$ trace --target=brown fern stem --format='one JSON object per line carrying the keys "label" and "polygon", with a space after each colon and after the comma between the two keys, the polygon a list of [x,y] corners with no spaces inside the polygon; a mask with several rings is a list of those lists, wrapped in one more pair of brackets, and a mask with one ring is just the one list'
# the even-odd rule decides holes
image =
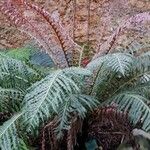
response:
{"label": "brown fern stem", "polygon": [[[21,6],[19,5],[18,7],[17,3],[14,3],[17,1],[11,0],[12,2],[9,6],[7,2],[2,2],[0,6],[0,9],[3,14],[7,17],[11,24],[12,24],[21,30],[21,31],[25,32],[31,36],[43,46],[46,51],[47,52],[49,53],[53,60],[59,67],[64,68],[64,67],[68,67],[68,62],[66,58],[64,60],[64,58],[66,55],[63,56],[62,51],[60,52],[60,48],[58,51],[59,54],[56,54],[57,50],[55,53],[54,51],[56,50],[51,51],[51,48],[49,44],[45,38],[43,33],[31,22],[30,23],[30,19],[24,17],[21,11],[22,10],[21,8],[27,10],[25,3],[25,1]],[[61,61],[60,56],[60,55],[61,54],[62,59]],[[19,8],[20,7],[20,10]]]}
{"label": "brown fern stem", "polygon": [[72,53],[70,49],[72,47],[74,47],[74,43],[71,40],[71,39],[68,34],[62,26],[57,22],[53,19],[51,17],[47,11],[42,8],[41,8],[38,6],[37,6],[34,4],[29,3],[25,2],[25,5],[34,10],[39,14],[43,16],[46,21],[47,21],[54,31],[61,45],[62,49],[64,52],[66,59],[68,62],[68,66],[70,65],[69,62],[68,58],[67,57],[68,53]]}

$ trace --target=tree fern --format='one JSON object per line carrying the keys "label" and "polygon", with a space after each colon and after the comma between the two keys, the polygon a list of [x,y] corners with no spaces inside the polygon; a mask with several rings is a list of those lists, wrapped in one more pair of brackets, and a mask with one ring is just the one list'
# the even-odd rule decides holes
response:
{"label": "tree fern", "polygon": [[17,126],[18,120],[22,114],[20,113],[21,114],[14,115],[11,119],[7,121],[1,126],[0,127],[0,146],[1,150],[20,150],[19,145],[20,145],[20,141],[17,129]]}
{"label": "tree fern", "polygon": [[[59,105],[64,103],[65,99],[66,99],[67,95],[80,93],[80,89],[78,85],[75,81],[78,75],[78,81],[79,79],[81,83],[82,82],[80,78],[82,76],[89,75],[89,71],[82,69],[78,68],[72,68],[70,69],[58,70],[53,72],[45,78],[40,81],[36,83],[30,88],[29,87],[28,94],[25,96],[24,101],[24,109],[23,109],[25,113],[24,116],[24,120],[27,125],[28,125],[28,129],[31,131],[40,125],[40,123],[44,122],[44,120],[50,118],[48,117],[52,117],[53,114],[58,112]],[[79,72],[74,73],[74,69],[79,71]]]}

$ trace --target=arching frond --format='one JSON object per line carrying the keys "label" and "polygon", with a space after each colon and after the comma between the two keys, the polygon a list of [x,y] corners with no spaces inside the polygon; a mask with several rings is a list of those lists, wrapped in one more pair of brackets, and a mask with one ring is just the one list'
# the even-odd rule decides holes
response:
{"label": "arching frond", "polygon": [[[146,53],[142,55],[137,57],[132,57],[134,56],[129,55],[129,63],[127,59],[124,59],[119,63],[115,57],[116,61],[114,59],[111,59],[113,54],[109,54],[108,56],[110,56],[109,59],[102,59],[98,58],[99,60],[100,61],[95,60],[88,65],[87,67],[91,70],[92,70],[95,68],[99,69],[98,70],[93,84],[93,88],[92,93],[95,92],[102,97],[107,99],[107,97],[104,97],[103,93],[106,95],[111,97],[114,94],[124,89],[132,88],[134,87],[135,88],[146,82],[150,80],[150,72],[149,53]],[[124,75],[122,70],[121,72],[123,73],[119,74],[116,71],[117,65],[119,69],[120,64],[123,66],[122,68],[124,68]],[[116,53],[120,55],[120,60],[121,59],[122,59],[121,57],[124,57],[124,54],[118,53]],[[121,64],[126,64],[126,66],[125,67]],[[101,58],[107,58],[107,56],[105,56]],[[116,63],[116,65],[114,67],[115,61]],[[125,61],[125,63],[122,62],[123,61]],[[108,66],[110,65],[111,67]]]}
{"label": "arching frond", "polygon": [[142,52],[143,50],[148,51],[149,51],[150,47],[150,44],[146,43],[146,41],[143,41],[142,43],[139,41],[135,40],[133,41],[129,44],[129,45],[117,48],[116,49],[117,52],[124,52],[129,53],[133,55],[136,55]]}
{"label": "arching frond", "polygon": [[[24,101],[24,113],[25,111],[24,118],[25,122],[28,126],[29,131],[30,130],[34,129],[39,126],[40,123],[44,122],[44,120],[49,118],[50,117],[51,117],[54,112],[57,113],[58,111],[59,105],[64,103],[67,96],[68,95],[77,93],[81,92],[79,87],[77,83],[83,81],[81,80],[81,76],[85,76],[87,71],[87,75],[89,75],[89,71],[85,70],[86,69],[74,68],[67,68],[69,69],[59,70],[53,72],[45,78],[40,81],[36,83],[28,90],[28,94],[25,96]],[[78,82],[75,82],[78,78]]]}
{"label": "arching frond", "polygon": [[146,104],[149,100],[142,96],[137,94],[138,93],[134,93],[127,91],[126,92],[122,92],[116,95],[109,100],[107,101],[118,104],[118,108],[122,109],[120,110],[128,111],[129,113],[129,117],[130,115],[131,119],[135,125],[138,121],[142,120],[141,121],[142,125],[143,124],[142,128],[146,131],[150,131],[150,109],[148,105]]}
{"label": "arching frond", "polygon": [[1,127],[0,125],[0,146],[1,150],[20,150],[19,146],[20,144],[19,135],[18,137],[17,128],[17,124],[18,120],[22,114],[20,113],[16,115],[15,115],[9,120],[5,122]]}
{"label": "arching frond", "polygon": [[130,67],[133,62],[133,58],[132,55],[125,53],[116,53],[112,54],[109,54],[105,56],[100,57],[94,60],[86,66],[91,70],[96,69],[100,67],[102,64],[104,68],[109,69],[112,71],[117,72],[115,73],[119,73],[123,75],[130,70]]}
{"label": "arching frond", "polygon": [[125,29],[134,29],[135,27],[139,27],[144,25],[146,22],[150,20],[150,16],[149,12],[144,12],[134,15],[127,19],[122,21],[118,27],[113,33],[103,44],[98,46],[97,52],[94,56],[93,59],[95,59],[103,55],[104,54],[108,54],[108,52],[110,52],[115,43],[119,36],[121,32]]}
{"label": "arching frond", "polygon": [[56,131],[59,139],[61,136],[62,138],[63,130],[69,130],[70,126],[70,121],[71,117],[76,116],[76,115],[83,119],[85,118],[88,109],[92,110],[95,106],[96,107],[98,103],[99,102],[92,97],[86,95],[78,94],[70,94],[72,95],[68,95],[64,101],[60,106],[58,110],[58,128],[57,126]]}

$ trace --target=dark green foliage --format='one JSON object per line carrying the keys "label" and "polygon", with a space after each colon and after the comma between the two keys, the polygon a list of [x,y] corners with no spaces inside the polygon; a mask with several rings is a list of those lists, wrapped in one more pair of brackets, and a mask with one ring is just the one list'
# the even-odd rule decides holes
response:
{"label": "dark green foliage", "polygon": [[[32,136],[38,137],[39,133],[39,128],[44,126],[44,125],[48,120],[52,120],[57,117],[56,125],[54,132],[57,136],[57,140],[63,139],[65,131],[70,131],[71,119],[76,116],[84,120],[84,119],[88,113],[99,105],[99,107],[106,105],[115,104],[118,110],[127,111],[131,122],[136,125],[140,120],[142,123],[142,129],[148,132],[150,129],[150,109],[148,105],[150,96],[150,57],[149,52],[136,57],[130,54],[124,53],[115,53],[100,57],[89,63],[86,69],[75,67],[48,71],[46,74],[42,75],[31,65],[26,64],[22,61],[11,58],[3,54],[0,55],[0,70],[1,68],[0,79],[1,84],[0,87],[0,112],[11,112],[12,115],[18,112],[22,112],[13,116],[8,120],[0,127],[1,131],[0,135],[1,149],[4,150],[10,150],[15,146],[15,150],[19,149],[22,145],[23,149],[28,149],[28,144],[27,139]],[[90,95],[87,94],[85,85],[88,84],[87,80],[90,76],[95,78]],[[97,74],[95,77],[95,70]],[[22,129],[19,128],[20,125]]]}
{"label": "dark green foliage", "polygon": [[98,69],[97,78],[94,83],[92,93],[96,95],[97,98],[104,102],[104,104],[108,104],[115,103],[118,107],[120,109],[126,111],[128,111],[130,116],[131,116],[132,120],[135,124],[140,120],[142,120],[143,128],[143,130],[148,131],[150,130],[150,124],[149,120],[150,114],[150,109],[148,105],[149,101],[150,83],[149,85],[150,77],[150,53],[148,52],[144,54],[139,55],[141,56],[136,57],[132,55],[124,53],[119,53],[111,54],[101,57],[98,58],[89,64],[88,67],[91,70],[96,69],[94,68]]}

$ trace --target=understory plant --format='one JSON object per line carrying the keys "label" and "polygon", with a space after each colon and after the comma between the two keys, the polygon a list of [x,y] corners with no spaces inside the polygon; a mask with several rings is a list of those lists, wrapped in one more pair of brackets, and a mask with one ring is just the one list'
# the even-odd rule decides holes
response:
{"label": "understory plant", "polygon": [[[76,130],[71,125],[77,121],[82,122],[91,111],[96,114],[98,110],[104,109],[105,111],[100,115],[105,118],[105,114],[109,108],[111,113],[116,109],[120,113],[125,111],[123,115],[127,116],[124,121],[132,125],[132,131],[140,121],[140,128],[146,132],[149,132],[150,128],[150,119],[149,121],[150,113],[149,105],[150,91],[150,55],[149,52],[136,57],[127,53],[116,53],[105,55],[94,60],[89,63],[86,68],[77,67],[73,67],[62,69],[51,70],[48,74],[41,75],[31,67],[20,61],[1,54],[0,61],[0,79],[1,87],[0,89],[1,103],[0,107],[1,115],[7,113],[7,117],[5,121],[1,121],[0,140],[0,145],[2,150],[16,149],[20,150],[22,145],[23,141],[28,145],[29,140],[40,135],[40,128],[42,128],[47,121],[55,121],[54,128],[50,129],[57,142],[67,135],[73,136],[71,142],[68,138],[67,145],[73,149],[74,141],[78,133],[82,129],[80,124],[80,129]],[[46,149],[43,137],[42,145],[42,149]],[[116,115],[113,120],[118,119],[118,115]],[[92,85],[88,87],[90,81]],[[93,77],[95,81],[91,81]],[[73,132],[77,132],[75,136]],[[107,107],[112,105],[112,108]],[[75,131],[70,132],[70,130],[75,130]]]}
{"label": "understory plant", "polygon": [[[22,0],[19,1],[11,0],[8,3],[4,1],[0,7],[2,12],[7,16],[11,23],[15,25],[20,29],[30,34],[42,45],[44,49],[49,55],[55,64],[54,69],[42,70],[32,64],[30,60],[26,61],[17,59],[18,55],[0,53],[0,142],[0,146],[1,150],[25,150],[36,149],[45,150],[50,149],[54,150],[61,149],[69,150],[78,149],[90,149],[91,144],[94,149],[102,147],[105,150],[116,148],[123,143],[129,143],[135,149],[139,149],[139,146],[135,139],[135,135],[139,134],[149,139],[150,123],[150,110],[149,106],[150,94],[150,52],[140,54],[127,52],[115,52],[109,53],[119,33],[125,28],[129,28],[133,20],[140,23],[149,18],[148,13],[144,13],[130,18],[127,22],[118,28],[115,32],[93,57],[89,63],[83,69],[82,64],[82,47],[76,44],[60,24],[52,18],[50,14],[42,8]],[[35,23],[28,18],[24,17],[22,11],[30,9],[42,16],[57,36],[56,44],[53,40],[51,36],[47,37]],[[80,54],[79,60],[75,63],[73,57],[76,51]],[[140,19],[136,21],[134,19],[138,16]]]}

